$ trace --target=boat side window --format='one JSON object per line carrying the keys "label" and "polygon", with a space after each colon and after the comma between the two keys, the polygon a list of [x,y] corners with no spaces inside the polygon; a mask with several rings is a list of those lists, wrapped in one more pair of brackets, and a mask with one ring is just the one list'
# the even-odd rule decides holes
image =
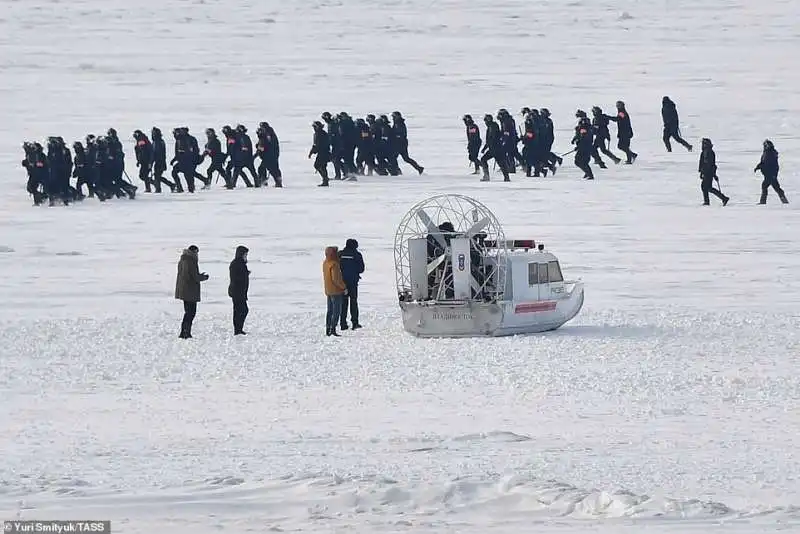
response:
{"label": "boat side window", "polygon": [[558,261],[552,261],[548,263],[547,268],[550,282],[562,282],[563,278],[561,270]]}
{"label": "boat side window", "polygon": [[528,263],[528,276],[529,286],[533,286],[538,284],[538,263]]}
{"label": "boat side window", "polygon": [[545,284],[549,283],[548,271],[546,262],[539,265],[538,272],[538,284]]}

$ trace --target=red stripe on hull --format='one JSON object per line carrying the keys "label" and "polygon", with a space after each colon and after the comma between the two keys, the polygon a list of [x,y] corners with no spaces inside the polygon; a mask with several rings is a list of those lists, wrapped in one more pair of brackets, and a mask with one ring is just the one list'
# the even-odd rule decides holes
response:
{"label": "red stripe on hull", "polygon": [[555,311],[557,303],[554,301],[542,301],[544,302],[525,303],[519,304],[515,306],[514,312],[515,314],[526,313],[534,313],[550,311]]}

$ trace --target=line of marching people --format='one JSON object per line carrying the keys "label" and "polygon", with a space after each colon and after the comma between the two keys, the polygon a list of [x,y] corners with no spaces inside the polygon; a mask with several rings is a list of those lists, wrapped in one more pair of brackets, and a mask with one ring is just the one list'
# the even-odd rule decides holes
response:
{"label": "line of marching people", "polygon": [[[202,152],[197,140],[185,126],[173,129],[174,155],[170,161],[172,182],[164,176],[168,168],[166,143],[160,129],[153,126],[149,137],[140,129],[134,130],[136,165],[139,169],[138,177],[144,184],[146,192],[161,193],[164,185],[174,192],[195,192],[195,181],[199,180],[205,189],[209,188],[215,175],[223,177],[226,189],[235,189],[240,176],[247,187],[265,187],[271,175],[276,187],[282,187],[282,175],[279,163],[280,151],[279,138],[268,122],[261,122],[256,130],[257,138],[255,147],[244,125],[239,124],[235,129],[227,125],[222,128],[224,145],[213,128],[206,129],[206,143]],[[122,144],[114,128],[110,128],[104,136],[87,135],[84,142],[76,141],[70,150],[62,137],[48,137],[47,149],[37,142],[23,142],[25,156],[21,164],[28,173],[27,192],[33,196],[35,206],[47,200],[51,206],[60,201],[65,205],[91,197],[96,197],[101,201],[125,196],[134,200],[138,187],[133,184],[125,169],[125,155]],[[207,158],[209,162],[205,175],[198,172],[198,168]],[[71,185],[71,179],[76,179],[75,185]],[[256,169],[256,159],[261,161]],[[181,183],[181,175],[187,187]]]}
{"label": "line of marching people", "polygon": [[[483,117],[486,128],[485,142],[481,137],[480,129],[470,114],[462,117],[466,128],[468,158],[478,174],[483,169],[482,181],[490,181],[488,162],[493,159],[503,174],[504,181],[510,181],[509,175],[516,172],[517,161],[523,165],[528,177],[547,176],[548,170],[554,174],[563,157],[574,151],[574,165],[584,172],[583,178],[589,180],[596,179],[589,163],[593,162],[602,169],[607,168],[601,153],[617,164],[624,161],[610,150],[611,137],[610,122],[617,123],[617,148],[625,154],[624,164],[633,164],[639,155],[630,148],[634,133],[630,116],[623,101],[616,101],[616,115],[606,115],[600,106],[592,106],[592,119],[580,108],[574,114],[578,120],[571,143],[576,148],[562,155],[553,154],[554,130],[549,110],[545,108],[538,110],[525,107],[521,111],[525,122],[524,129],[519,135],[514,120],[505,108],[500,108],[496,121],[489,113]],[[766,204],[769,188],[773,189],[782,203],[787,204],[788,200],[778,180],[779,169],[778,154],[772,141],[768,139],[763,142],[762,156],[754,171],[763,173],[759,204]],[[703,138],[698,170],[700,174],[703,205],[709,205],[709,194],[717,196],[725,206],[731,199],[720,191],[717,173],[716,157],[711,139]],[[663,96],[661,111],[663,126],[662,140],[666,150],[671,153],[673,140],[691,152],[694,147],[682,137],[676,103],[668,96]],[[522,151],[517,150],[520,142],[524,145]]]}
{"label": "line of marching people", "polygon": [[387,115],[382,114],[377,117],[373,114],[367,115],[365,119],[359,118],[354,121],[346,111],[333,116],[329,111],[321,114],[322,121],[313,121],[312,126],[314,133],[312,146],[308,154],[309,159],[315,154],[314,169],[322,178],[321,187],[329,186],[328,164],[332,162],[334,170],[334,180],[353,179],[358,175],[385,175],[397,176],[402,174],[397,159],[401,158],[421,175],[425,169],[408,154],[408,133],[405,119],[399,111],[393,111],[391,124]]}

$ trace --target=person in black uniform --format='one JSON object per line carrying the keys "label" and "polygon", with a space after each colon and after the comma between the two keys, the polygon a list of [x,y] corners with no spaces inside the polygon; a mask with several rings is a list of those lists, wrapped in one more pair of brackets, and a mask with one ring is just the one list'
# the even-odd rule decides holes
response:
{"label": "person in black uniform", "polygon": [[701,189],[703,197],[703,205],[709,205],[709,192],[718,197],[722,202],[723,206],[727,205],[730,198],[726,196],[718,189],[713,187],[713,182],[716,178],[718,182],[717,171],[716,158],[711,140],[707,138],[703,138],[701,143],[702,149],[699,161],[698,170],[700,174],[701,182]]}
{"label": "person in black uniform", "polygon": [[209,185],[213,177],[213,173],[216,172],[223,177],[226,187],[230,182],[230,176],[223,166],[228,156],[222,149],[221,142],[213,128],[207,128],[205,132],[207,138],[202,157],[201,162],[208,156],[211,160],[210,164],[206,171],[207,180]]}
{"label": "person in black uniform", "polygon": [[319,173],[322,178],[322,183],[318,186],[325,187],[329,187],[329,178],[327,168],[331,155],[331,145],[329,135],[325,130],[321,121],[313,121],[312,126],[314,131],[313,144],[308,155],[309,160],[312,155],[316,154],[314,165],[315,170]]}
{"label": "person in black uniform", "polygon": [[591,121],[584,115],[580,119],[578,124],[575,129],[575,134],[571,143],[576,145],[574,160],[575,165],[584,172],[583,178],[589,180],[593,180],[594,176],[590,165],[590,161],[593,149],[593,139]]}
{"label": "person in black uniform", "polygon": [[139,167],[139,179],[145,183],[145,191],[151,193],[151,183],[150,176],[153,160],[153,147],[151,142],[141,130],[138,129],[133,132],[133,136],[136,143],[135,148],[136,165]]}
{"label": "person in black uniform", "polygon": [[486,125],[486,132],[484,145],[481,151],[482,155],[479,161],[483,170],[483,176],[481,181],[490,181],[490,177],[488,167],[488,160],[493,159],[500,168],[503,174],[505,182],[510,182],[509,172],[506,165],[506,157],[503,148],[500,129],[499,125],[489,113],[484,116],[484,122]]}
{"label": "person in black uniform", "polygon": [[617,116],[610,116],[609,119],[617,123],[618,139],[618,148],[626,154],[626,164],[632,164],[639,155],[631,150],[631,141],[634,136],[630,117],[623,101],[616,101]]}
{"label": "person in black uniform", "polygon": [[779,167],[779,157],[772,141],[768,139],[763,142],[763,152],[759,163],[754,169],[754,173],[760,170],[764,178],[761,185],[761,195],[759,204],[766,204],[768,190],[771,186],[778,195],[783,204],[789,204],[786,196],[778,181]]}
{"label": "person in black uniform", "polygon": [[372,176],[375,169],[374,144],[370,127],[364,119],[358,118],[355,123],[358,132],[356,165],[358,174]]}
{"label": "person in black uniform", "polygon": [[86,185],[90,196],[94,196],[94,185],[91,179],[91,170],[88,162],[86,150],[80,141],[73,142],[73,149],[75,154],[74,161],[74,167],[72,177],[77,178],[76,188],[81,195],[83,195],[83,185]]}
{"label": "person in black uniform", "polygon": [[663,142],[668,152],[672,152],[672,148],[669,139],[673,138],[690,152],[692,151],[693,147],[681,137],[679,125],[679,118],[675,103],[667,96],[662,97],[662,110],[661,110],[663,125]]}
{"label": "person in black uniform", "polygon": [[343,160],[343,148],[341,134],[339,126],[338,117],[334,117],[331,113],[326,111],[321,114],[321,117],[327,126],[327,132],[330,144],[329,159],[333,164],[334,170],[334,180],[342,180]]}
{"label": "person in black uniform", "polygon": [[268,182],[268,173],[272,176],[277,188],[282,187],[282,174],[279,165],[279,160],[280,150],[278,137],[273,128],[265,120],[259,124],[257,131],[258,140],[256,148],[256,154],[260,157],[261,161],[257,170],[263,185],[266,186]]}
{"label": "person in black uniform", "polygon": [[394,134],[394,153],[398,154],[404,161],[412,166],[421,175],[425,167],[420,166],[414,159],[409,156],[408,149],[408,134],[405,120],[399,111],[392,112],[392,127]]}
{"label": "person in black uniform", "polygon": [[152,144],[153,148],[153,183],[156,193],[162,193],[161,185],[164,184],[168,186],[172,192],[182,192],[184,191],[179,181],[173,183],[163,177],[163,173],[167,170],[166,155],[166,147],[161,130],[157,127],[153,127],[151,131]]}
{"label": "person in black uniform", "polygon": [[599,166],[598,160],[602,162],[600,157],[598,151],[612,159],[616,165],[622,160],[609,150],[610,140],[609,122],[612,118],[603,113],[602,109],[598,106],[594,106],[592,109],[593,116],[592,121],[593,134],[594,138],[593,143],[593,153],[598,155],[595,159]]}
{"label": "person in black uniform", "polygon": [[480,131],[478,126],[474,121],[471,115],[467,114],[462,118],[466,128],[468,159],[474,166],[474,172],[471,174],[480,174],[480,166],[479,153],[482,142]]}
{"label": "person in black uniform", "polygon": [[247,133],[247,129],[243,124],[238,124],[235,129],[236,135],[236,148],[238,155],[234,162],[234,168],[231,181],[235,185],[240,174],[247,188],[253,186],[248,179],[244,172],[245,168],[252,176],[256,187],[261,187],[261,183],[256,172],[254,164],[254,157],[252,140]]}

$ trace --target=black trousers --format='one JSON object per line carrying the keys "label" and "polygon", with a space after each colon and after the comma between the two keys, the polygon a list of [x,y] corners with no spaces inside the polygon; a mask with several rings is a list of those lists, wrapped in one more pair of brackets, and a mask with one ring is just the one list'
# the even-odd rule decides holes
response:
{"label": "black trousers", "polygon": [[197,303],[195,302],[183,301],[184,307],[184,314],[181,326],[181,330],[180,337],[185,338],[191,337],[191,333],[193,321],[196,315],[197,307]]}
{"label": "black trousers", "polygon": [[249,309],[246,300],[232,300],[233,306],[233,318],[234,334],[243,333],[244,323],[249,312]]}
{"label": "black trousers", "polygon": [[358,284],[348,285],[347,286],[347,294],[343,296],[340,319],[340,325],[343,329],[347,324],[347,320],[348,308],[350,312],[351,321],[354,326],[359,324],[358,288]]}

